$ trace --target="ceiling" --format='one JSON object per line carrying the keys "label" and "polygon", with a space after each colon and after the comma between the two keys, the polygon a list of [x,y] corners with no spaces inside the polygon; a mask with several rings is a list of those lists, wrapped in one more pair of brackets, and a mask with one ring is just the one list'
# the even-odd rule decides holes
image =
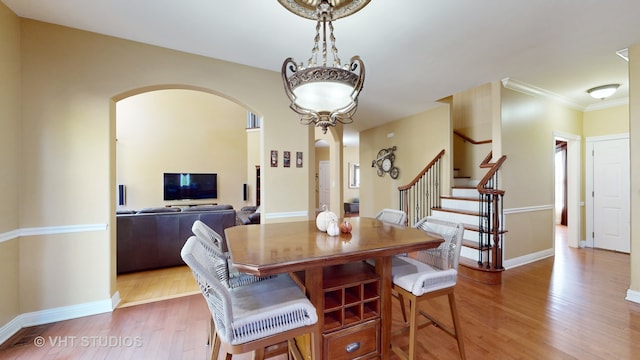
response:
{"label": "ceiling", "polygon": [[[615,53],[640,42],[638,19],[640,0],[545,0],[525,1],[503,0],[373,0],[365,8],[350,16],[334,21],[336,44],[343,63],[354,55],[360,55],[365,64],[366,78],[353,124],[345,126],[345,145],[357,142],[356,132],[433,108],[436,100],[485,83],[508,78],[510,84],[554,97],[572,107],[584,110],[602,105],[602,100],[594,100],[586,92],[588,88],[610,83],[621,83],[619,91],[607,101],[613,104],[628,100],[628,63]],[[310,57],[316,22],[295,15],[280,5],[277,0],[134,0],[0,0],[19,16],[94,32],[279,72],[286,57],[293,57],[298,63]]]}

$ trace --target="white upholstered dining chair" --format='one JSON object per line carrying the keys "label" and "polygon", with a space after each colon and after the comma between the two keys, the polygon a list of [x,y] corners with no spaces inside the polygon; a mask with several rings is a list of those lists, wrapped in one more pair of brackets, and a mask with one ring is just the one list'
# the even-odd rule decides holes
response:
{"label": "white upholstered dining chair", "polygon": [[[210,353],[210,359],[217,359],[221,350],[225,359],[231,359],[233,355],[255,351],[255,359],[264,359],[265,348],[287,341],[291,345],[294,337],[317,332],[317,311],[294,281],[287,275],[278,276],[231,289],[222,283],[214,270],[221,266],[219,258],[210,256],[202,243],[194,235],[187,240],[181,252],[182,259],[190,267],[210,310],[214,322],[217,335],[213,340]],[[296,353],[290,348],[289,352]]]}
{"label": "white upholstered dining chair", "polygon": [[377,219],[384,222],[399,225],[406,225],[407,216],[405,212],[400,210],[386,208],[379,211],[375,217]]}
{"label": "white upholstered dining chair", "polygon": [[[465,360],[465,354],[462,335],[454,295],[454,289],[457,278],[457,271],[464,228],[462,224],[453,223],[429,217],[425,217],[416,223],[415,227],[443,238],[444,242],[437,248],[419,251],[408,257],[394,257],[392,264],[393,289],[399,300],[404,316],[405,298],[409,301],[410,309],[408,326],[400,330],[409,331],[409,346],[408,353],[392,342],[392,351],[403,359],[415,360],[417,331],[424,326],[432,325],[442,330],[457,340],[460,357]],[[446,325],[419,307],[422,301],[443,295],[447,295],[454,329]],[[421,316],[428,320],[419,324],[419,320]]]}
{"label": "white upholstered dining chair", "polygon": [[199,241],[203,242],[206,249],[210,255],[220,258],[219,268],[215,269],[220,280],[228,287],[233,288],[255,282],[270,278],[272,276],[266,277],[259,277],[240,272],[230,264],[231,261],[226,242],[223,237],[210,227],[200,220],[196,220],[192,226],[192,231]]}
{"label": "white upholstered dining chair", "polygon": [[[209,270],[214,272],[223,285],[231,289],[264,280],[274,276],[260,277],[240,272],[230,265],[230,258],[224,238],[210,227],[200,220],[196,220],[192,226],[192,231],[206,253],[210,256],[218,259],[211,265],[215,267]],[[216,334],[214,321],[212,316],[210,323],[207,344],[213,344],[216,339]]]}

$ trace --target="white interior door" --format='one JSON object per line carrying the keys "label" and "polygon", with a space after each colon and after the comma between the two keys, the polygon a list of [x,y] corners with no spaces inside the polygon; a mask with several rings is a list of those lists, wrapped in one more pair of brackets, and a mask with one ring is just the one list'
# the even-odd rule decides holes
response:
{"label": "white interior door", "polygon": [[319,209],[322,210],[325,204],[327,209],[330,209],[330,161],[319,161],[319,184],[318,182],[319,192],[318,198],[319,204]]}
{"label": "white interior door", "polygon": [[594,247],[629,253],[630,249],[630,174],[629,151],[629,138],[593,142],[593,235]]}

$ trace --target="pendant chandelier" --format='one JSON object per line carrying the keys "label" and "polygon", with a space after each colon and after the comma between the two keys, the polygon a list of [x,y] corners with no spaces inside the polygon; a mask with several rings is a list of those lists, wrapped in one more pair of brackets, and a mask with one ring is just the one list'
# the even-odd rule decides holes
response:
{"label": "pendant chandelier", "polygon": [[[336,0],[330,1],[278,0],[282,5],[297,15],[316,20],[316,35],[314,39],[314,46],[306,65],[302,62],[298,64],[290,57],[285,60],[282,67],[282,76],[286,95],[291,100],[290,108],[301,116],[300,122],[306,125],[313,124],[326,133],[328,126],[336,126],[338,122],[344,124],[353,122],[352,116],[356,113],[358,102],[358,96],[363,87],[365,73],[364,64],[359,56],[353,56],[348,63],[342,66],[335,43],[332,20],[352,14],[368,4],[370,0],[356,0],[346,1]],[[332,58],[330,66],[327,59],[329,52]],[[327,29],[330,33],[327,39]],[[310,8],[315,5],[315,9]]]}

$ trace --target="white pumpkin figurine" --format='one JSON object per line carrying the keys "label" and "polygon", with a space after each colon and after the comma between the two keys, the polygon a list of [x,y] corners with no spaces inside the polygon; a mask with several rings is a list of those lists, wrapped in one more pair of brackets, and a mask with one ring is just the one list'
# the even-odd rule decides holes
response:
{"label": "white pumpkin figurine", "polygon": [[330,236],[336,236],[340,234],[340,229],[337,221],[335,220],[330,220],[328,225],[327,228],[327,234]]}
{"label": "white pumpkin figurine", "polygon": [[316,225],[319,231],[326,232],[330,221],[332,220],[336,222],[337,225],[338,218],[336,214],[330,211],[328,211],[326,205],[323,205],[323,211],[320,212],[317,216],[316,221]]}

